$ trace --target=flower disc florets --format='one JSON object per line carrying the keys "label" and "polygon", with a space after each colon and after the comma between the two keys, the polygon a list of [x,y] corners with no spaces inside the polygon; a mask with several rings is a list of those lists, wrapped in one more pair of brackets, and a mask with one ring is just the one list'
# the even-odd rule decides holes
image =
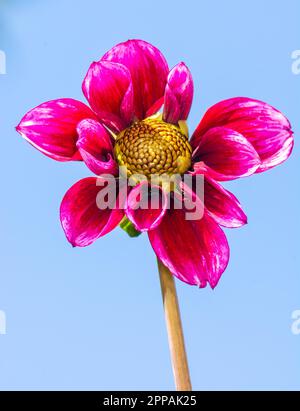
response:
{"label": "flower disc florets", "polygon": [[176,126],[157,119],[149,118],[142,121],[137,121],[118,135],[115,146],[115,152],[117,160],[120,166],[126,167],[128,176],[135,174],[144,174],[148,179],[153,175],[159,175],[166,174],[170,175],[177,174],[182,174],[190,168],[192,149],[187,138],[180,129]]}

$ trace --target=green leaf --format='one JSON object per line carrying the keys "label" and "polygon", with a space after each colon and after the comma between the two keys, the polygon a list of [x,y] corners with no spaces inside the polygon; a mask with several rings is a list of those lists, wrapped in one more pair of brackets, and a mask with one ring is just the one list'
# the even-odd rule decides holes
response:
{"label": "green leaf", "polygon": [[136,230],[134,226],[130,220],[125,216],[124,216],[120,224],[120,226],[131,238],[137,237],[141,234],[143,234],[140,231]]}

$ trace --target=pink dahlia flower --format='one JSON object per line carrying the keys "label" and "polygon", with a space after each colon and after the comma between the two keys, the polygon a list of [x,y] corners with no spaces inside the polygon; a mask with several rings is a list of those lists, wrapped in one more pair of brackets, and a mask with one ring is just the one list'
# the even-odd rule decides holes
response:
{"label": "pink dahlia flower", "polygon": [[[28,112],[17,127],[17,131],[36,148],[47,156],[59,161],[82,160],[90,170],[99,177],[83,178],[69,189],[62,201],[60,211],[61,222],[67,238],[73,246],[87,246],[119,225],[132,226],[139,232],[147,231],[152,246],[157,256],[177,278],[190,284],[204,287],[209,283],[212,288],[216,286],[228,263],[229,257],[229,248],[226,237],[220,227],[239,227],[247,223],[247,218],[235,196],[220,185],[219,181],[226,181],[265,171],[285,161],[290,155],[293,145],[293,135],[289,121],[278,110],[263,102],[249,98],[239,97],[219,102],[208,110],[188,142],[186,123],[193,97],[193,83],[191,74],[185,63],[180,63],[170,70],[162,53],[152,45],[142,40],[131,40],[115,46],[97,62],[92,63],[83,82],[83,92],[91,108],[75,99],[59,99],[44,103]],[[151,185],[150,176],[155,175],[189,174],[195,178],[200,174],[204,176],[204,208],[202,218],[191,220],[186,219],[186,209],[175,207],[176,198],[184,191],[194,204],[202,202],[194,190],[182,181],[167,196],[163,185]],[[129,177],[137,173],[146,175],[146,181],[137,181],[134,187],[126,187],[126,204],[122,203],[122,188],[119,172],[119,165],[125,166]],[[99,209],[96,199],[102,191],[118,189],[113,206]],[[150,191],[161,200],[157,209],[145,209],[137,207],[137,203]],[[114,176],[114,184],[108,184],[107,174]]]}

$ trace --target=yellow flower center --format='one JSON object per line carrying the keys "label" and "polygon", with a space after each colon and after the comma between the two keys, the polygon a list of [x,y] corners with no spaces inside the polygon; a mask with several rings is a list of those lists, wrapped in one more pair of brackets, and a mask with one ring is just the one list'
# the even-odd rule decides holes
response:
{"label": "yellow flower center", "polygon": [[148,179],[153,175],[160,175],[165,174],[169,175],[178,174],[182,174],[190,168],[192,149],[185,134],[176,126],[154,118],[149,118],[142,121],[138,121],[134,123],[128,128],[122,131],[117,137],[114,149],[117,161],[120,166],[126,167],[128,176],[135,174],[144,174]]}

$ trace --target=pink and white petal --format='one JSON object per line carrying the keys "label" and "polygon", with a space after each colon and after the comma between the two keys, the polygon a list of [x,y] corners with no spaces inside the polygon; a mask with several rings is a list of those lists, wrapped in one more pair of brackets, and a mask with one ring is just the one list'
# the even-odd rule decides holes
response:
{"label": "pink and white petal", "polygon": [[83,82],[83,92],[91,107],[97,115],[99,120],[114,131],[118,132],[125,128],[131,123],[134,114],[133,107],[133,88],[131,76],[129,71],[124,65],[106,61],[101,61],[92,63]]}
{"label": "pink and white petal", "polygon": [[192,76],[187,66],[182,62],[174,67],[170,72],[168,76],[165,92],[164,108],[163,117],[164,121],[175,124],[180,120],[186,120],[188,117],[192,103],[194,90]]}
{"label": "pink and white petal", "polygon": [[105,173],[106,174],[118,175],[118,166],[114,158],[113,151],[113,147],[110,135],[106,128],[98,122],[94,120],[83,120],[78,124],[77,130],[79,137],[77,142],[77,146],[83,160],[89,169],[94,173],[98,175]]}
{"label": "pink and white petal", "polygon": [[152,45],[142,40],[129,40],[115,46],[104,55],[101,60],[119,63],[127,67],[132,77],[134,93],[135,114],[138,119],[142,119],[146,117],[146,113],[153,105],[156,101],[163,97],[169,69],[166,60],[160,51]]}
{"label": "pink and white petal", "polygon": [[186,209],[171,209],[166,214],[157,228],[148,232],[149,239],[154,250],[157,256],[170,271],[174,275],[181,280],[189,284],[204,287],[209,283],[212,288],[216,286],[229,261],[229,246],[225,235],[216,222],[205,212],[202,218],[197,220],[186,220]]}
{"label": "pink and white petal", "polygon": [[193,170],[189,172],[189,174],[196,175],[201,175],[208,176],[215,180],[216,181],[225,181],[232,180],[232,178],[227,179],[226,180],[224,175],[207,166],[203,161],[195,162],[192,166]]}
{"label": "pink and white petal", "polygon": [[212,127],[223,127],[230,128],[243,135],[254,147],[258,153],[261,159],[261,164],[256,172],[260,172],[265,171],[285,161],[291,153],[293,146],[293,133],[288,119],[279,111],[268,104],[261,101],[242,97],[237,97],[226,100],[220,102],[211,107],[206,113],[192,136],[191,143],[194,149],[198,146],[203,135]]}
{"label": "pink and white petal", "polygon": [[260,158],[253,146],[244,136],[234,130],[223,127],[215,127],[209,129],[201,138],[197,147],[193,154],[194,161],[204,162],[208,169],[212,170],[212,177],[221,181],[225,181],[247,176],[253,174],[261,164]]}
{"label": "pink and white petal", "polygon": [[144,181],[133,188],[128,196],[125,211],[127,216],[137,230],[142,232],[151,230],[155,228],[159,225],[165,214],[168,206],[168,198],[166,193],[158,186],[151,185]]}
{"label": "pink and white petal", "polygon": [[164,103],[164,97],[161,97],[154,103],[146,113],[146,117],[148,117],[152,116],[160,111]]}
{"label": "pink and white petal", "polygon": [[96,118],[95,114],[86,105],[79,101],[72,99],[65,98],[46,102],[30,110],[22,119],[16,129],[30,144],[47,156],[58,161],[82,160],[75,145],[78,137],[76,129],[79,122],[86,118]]}
{"label": "pink and white petal", "polygon": [[212,218],[219,224],[225,227],[230,228],[235,228],[240,227],[247,224],[247,216],[243,211],[240,203],[236,197],[230,192],[223,187],[216,181],[207,175],[205,175],[204,180],[204,204],[207,211]]}
{"label": "pink and white petal", "polygon": [[102,190],[110,190],[107,186],[108,184],[99,187],[99,177],[89,177],[81,180],[74,184],[66,193],[62,201],[60,209],[60,215],[61,223],[68,241],[74,246],[84,247],[89,245],[102,236],[113,230],[120,222],[124,216],[124,212],[116,206],[117,202],[114,184],[112,185],[110,194],[114,199],[107,208],[99,209],[97,202],[97,197]]}

